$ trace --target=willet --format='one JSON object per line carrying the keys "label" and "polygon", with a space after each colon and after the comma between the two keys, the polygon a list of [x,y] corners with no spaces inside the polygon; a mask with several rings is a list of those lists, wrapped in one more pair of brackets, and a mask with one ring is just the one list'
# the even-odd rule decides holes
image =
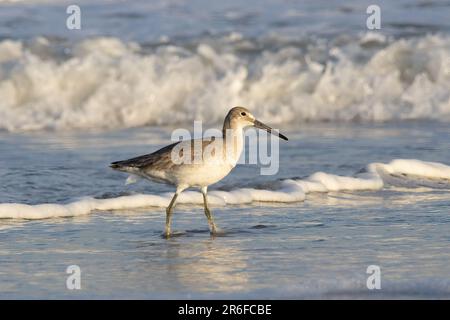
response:
{"label": "willet", "polygon": [[[234,107],[228,113],[224,121],[221,138],[209,138],[182,141],[171,144],[153,153],[121,161],[113,162],[110,168],[143,177],[147,179],[176,186],[176,191],[166,210],[166,218],[165,235],[170,236],[172,214],[177,198],[182,191],[190,187],[199,187],[202,193],[205,213],[208,221],[211,234],[215,234],[217,230],[212,214],[209,208],[207,197],[207,187],[221,180],[234,168],[241,154],[244,145],[243,128],[251,126],[265,130],[284,140],[288,140],[285,136],[259,121],[244,107]],[[184,157],[188,153],[189,157]]]}

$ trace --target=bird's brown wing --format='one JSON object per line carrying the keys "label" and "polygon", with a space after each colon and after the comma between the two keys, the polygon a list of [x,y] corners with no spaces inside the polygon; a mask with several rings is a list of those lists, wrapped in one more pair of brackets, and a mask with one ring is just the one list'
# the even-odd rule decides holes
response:
{"label": "bird's brown wing", "polygon": [[114,169],[124,171],[128,171],[125,169],[142,169],[151,166],[157,169],[163,166],[166,168],[172,164],[171,157],[171,151],[175,145],[176,145],[180,142],[177,142],[162,148],[150,154],[148,154],[121,161],[118,161],[111,163],[110,167]]}
{"label": "bird's brown wing", "polygon": [[[117,170],[122,171],[135,171],[144,169],[150,167],[155,170],[166,170],[178,165],[172,161],[172,149],[181,142],[177,142],[162,148],[150,154],[144,155],[121,161],[111,163],[110,167]],[[214,141],[214,138],[210,139],[202,139],[202,152],[207,145]],[[194,147],[194,140],[191,140],[191,151]],[[180,156],[184,156],[181,153]]]}

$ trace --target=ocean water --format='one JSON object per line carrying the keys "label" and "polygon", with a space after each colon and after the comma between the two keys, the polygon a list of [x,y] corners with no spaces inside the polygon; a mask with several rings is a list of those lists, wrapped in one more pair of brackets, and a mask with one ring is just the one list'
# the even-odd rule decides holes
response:
{"label": "ocean water", "polygon": [[[178,1],[78,1],[82,11],[82,30],[68,30],[65,25],[67,1],[0,1],[0,298],[377,298],[450,298],[450,67],[449,4],[444,1],[381,1],[382,30],[369,32],[365,26],[366,1],[304,2],[269,1],[242,2]],[[246,105],[260,120],[282,130],[291,140],[280,142],[279,172],[271,176],[261,175],[259,165],[238,165],[227,178],[210,187],[210,203],[221,234],[212,238],[209,233],[200,194],[194,190],[183,193],[175,210],[173,228],[175,235],[169,239],[163,238],[165,211],[174,188],[145,181],[125,185],[126,175],[108,168],[110,162],[151,152],[169,143],[174,128],[192,129],[193,120],[204,120],[204,128],[220,127],[227,110],[234,105]],[[81,268],[81,290],[68,290],[66,268],[74,264]],[[369,290],[366,285],[369,265],[381,267],[381,290]]]}

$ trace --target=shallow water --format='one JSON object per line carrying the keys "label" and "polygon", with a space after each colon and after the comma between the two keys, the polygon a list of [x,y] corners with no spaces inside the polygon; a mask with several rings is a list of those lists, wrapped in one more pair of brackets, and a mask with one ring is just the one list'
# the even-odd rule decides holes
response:
{"label": "shallow water", "polygon": [[[168,240],[162,237],[165,216],[163,208],[150,207],[123,210],[97,211],[85,216],[31,220],[0,219],[0,297],[5,298],[227,298],[340,298],[345,297],[450,298],[450,237],[448,233],[450,197],[448,181],[436,185],[435,180],[397,177],[398,181],[377,191],[347,191],[307,194],[305,202],[283,203],[258,202],[250,204],[214,206],[213,213],[223,233],[215,238],[210,236],[201,206],[183,204],[176,207],[173,228],[175,236]],[[110,161],[152,151],[168,141],[172,127],[130,129],[108,132],[85,132],[0,134],[0,144],[2,152],[0,202],[37,203],[64,203],[77,197],[90,196],[108,198],[135,193],[158,194],[172,189],[167,186],[143,182],[124,186],[126,176],[107,168]],[[305,124],[298,128],[291,127],[284,130],[290,141],[281,145],[279,174],[275,176],[260,176],[258,166],[238,166],[225,180],[209,189],[229,189],[266,183],[266,189],[276,179],[308,176],[316,171],[351,176],[371,162],[386,162],[398,157],[448,163],[450,134],[446,125],[432,122],[403,122],[399,123],[369,125]],[[82,290],[66,290],[66,267],[77,264],[82,270]],[[382,289],[371,291],[366,288],[366,270],[369,265],[380,265],[382,274]]]}

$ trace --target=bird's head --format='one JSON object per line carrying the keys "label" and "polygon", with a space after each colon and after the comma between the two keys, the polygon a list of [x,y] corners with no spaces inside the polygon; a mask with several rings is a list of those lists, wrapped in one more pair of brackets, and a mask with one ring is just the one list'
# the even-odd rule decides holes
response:
{"label": "bird's head", "polygon": [[231,109],[228,114],[225,121],[229,121],[231,125],[237,126],[243,128],[250,126],[257,128],[262,129],[282,139],[287,141],[288,139],[287,137],[258,120],[257,120],[249,110],[240,106],[238,106]]}

